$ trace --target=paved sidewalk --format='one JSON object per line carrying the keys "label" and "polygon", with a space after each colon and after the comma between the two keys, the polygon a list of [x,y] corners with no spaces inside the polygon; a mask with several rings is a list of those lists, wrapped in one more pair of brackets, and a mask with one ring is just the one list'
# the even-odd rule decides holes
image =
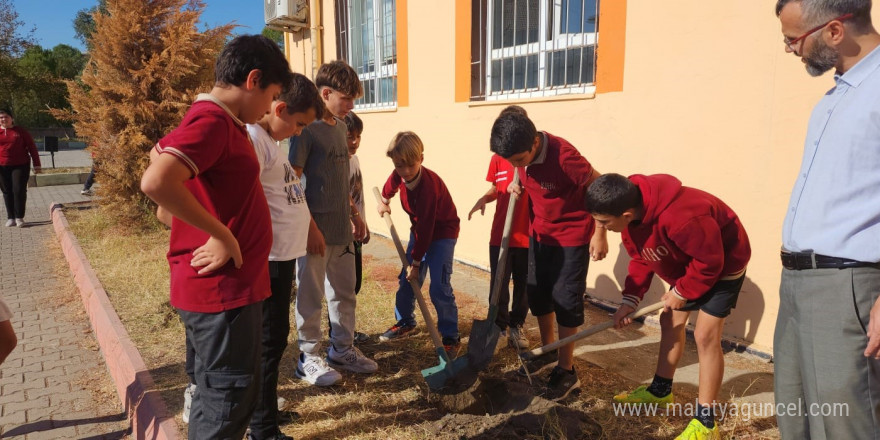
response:
{"label": "paved sidewalk", "polygon": [[[85,150],[72,149],[70,150],[60,150],[54,154],[55,161],[55,165],[57,168],[68,167],[90,167],[92,163],[90,153]],[[52,160],[51,153],[43,151],[39,151],[40,160],[43,168],[48,169],[52,168]]]}
{"label": "paved sidewalk", "polygon": [[[86,200],[79,193],[81,185],[32,188],[28,189],[28,203],[25,228],[8,228],[0,226],[0,293],[13,312],[12,324],[19,339],[18,345],[0,369],[0,432],[3,438],[48,439],[73,438],[116,439],[125,438],[129,423],[120,405],[80,300],[66,266],[59,268],[64,259],[48,246],[55,236],[48,213],[48,203]],[[70,157],[78,164],[86,152]],[[79,165],[62,165],[56,155],[56,166],[83,166]]]}

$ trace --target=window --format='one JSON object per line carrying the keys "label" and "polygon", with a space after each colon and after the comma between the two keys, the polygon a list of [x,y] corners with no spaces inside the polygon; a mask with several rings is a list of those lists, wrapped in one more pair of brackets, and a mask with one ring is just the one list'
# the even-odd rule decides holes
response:
{"label": "window", "polygon": [[337,44],[337,58],[345,60],[357,71],[364,89],[364,96],[356,101],[356,109],[385,108],[396,107],[397,93],[396,16],[395,0],[337,0],[337,30],[339,28]]}
{"label": "window", "polygon": [[598,0],[474,0],[472,4],[472,76],[471,100],[489,100],[551,96],[565,94],[586,93],[595,81],[595,52],[598,36],[597,30]]}

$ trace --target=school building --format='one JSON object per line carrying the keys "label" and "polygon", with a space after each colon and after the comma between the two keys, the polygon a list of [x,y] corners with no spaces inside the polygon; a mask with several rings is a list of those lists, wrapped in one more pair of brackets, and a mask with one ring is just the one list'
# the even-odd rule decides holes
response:
{"label": "school building", "polygon": [[[366,93],[355,109],[366,125],[359,155],[367,190],[382,185],[394,168],[384,151],[395,132],[414,130],[426,145],[424,165],[438,173],[447,183],[462,220],[456,257],[487,268],[492,209],[468,222],[467,212],[491,184],[485,181],[490,156],[489,137],[493,120],[506,105],[517,104],[525,108],[538,128],[568,139],[601,173],[642,174],[667,173],[679,177],[684,184],[716,194],[738,213],[750,236],[753,254],[738,306],[727,322],[725,337],[744,342],[755,350],[771,353],[778,305],[781,229],[790,193],[799,168],[807,122],[812,107],[833,84],[831,73],[819,78],[809,77],[798,57],[785,52],[773,0],[721,2],[682,2],[647,0],[309,0],[309,26],[286,34],[286,52],[294,70],[313,77],[317,65],[343,58],[360,73]],[[617,234],[609,233],[610,252],[606,260],[589,264],[588,293],[618,304],[628,261]],[[388,232],[368,194],[368,223],[373,231]],[[394,222],[404,234],[410,222],[396,200],[392,205]],[[643,305],[656,301],[667,287],[657,278]]]}

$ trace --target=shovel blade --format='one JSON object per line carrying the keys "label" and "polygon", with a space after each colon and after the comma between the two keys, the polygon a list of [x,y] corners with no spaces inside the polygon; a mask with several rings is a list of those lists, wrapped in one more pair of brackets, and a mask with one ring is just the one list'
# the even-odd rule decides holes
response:
{"label": "shovel blade", "polygon": [[474,320],[473,322],[468,345],[467,357],[471,368],[481,371],[487,368],[493,357],[501,329],[495,324],[494,319],[490,320]]}
{"label": "shovel blade", "polygon": [[421,373],[430,389],[435,390],[439,390],[447,386],[448,383],[455,375],[452,365],[449,363],[448,356],[443,347],[441,347],[436,349],[439,360],[439,364],[422,370]]}

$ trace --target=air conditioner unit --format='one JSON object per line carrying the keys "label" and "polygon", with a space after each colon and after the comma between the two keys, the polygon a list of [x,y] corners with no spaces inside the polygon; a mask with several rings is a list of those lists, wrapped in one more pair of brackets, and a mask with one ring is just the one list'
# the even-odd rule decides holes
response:
{"label": "air conditioner unit", "polygon": [[267,27],[283,31],[294,31],[308,27],[309,21],[309,7],[308,0],[265,0],[264,8],[264,13],[265,23]]}

